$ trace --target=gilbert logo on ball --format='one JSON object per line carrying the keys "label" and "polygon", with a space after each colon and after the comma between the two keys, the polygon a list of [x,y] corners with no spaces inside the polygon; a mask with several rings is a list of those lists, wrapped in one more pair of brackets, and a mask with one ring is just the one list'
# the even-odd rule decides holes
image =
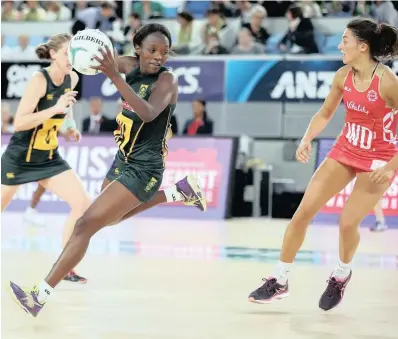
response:
{"label": "gilbert logo on ball", "polygon": [[100,47],[105,50],[106,45],[113,52],[113,46],[111,41],[104,33],[97,29],[86,29],[79,32],[71,39],[68,50],[68,57],[71,64],[76,71],[82,74],[89,75],[95,75],[102,72],[91,68],[91,66],[97,66],[98,62],[93,57],[93,55],[101,56],[100,52],[98,51]]}

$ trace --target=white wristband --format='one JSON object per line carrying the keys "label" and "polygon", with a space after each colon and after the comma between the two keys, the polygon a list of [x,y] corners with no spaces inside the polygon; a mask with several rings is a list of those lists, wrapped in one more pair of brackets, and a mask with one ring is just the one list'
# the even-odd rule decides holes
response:
{"label": "white wristband", "polygon": [[68,129],[76,129],[76,124],[74,120],[75,119],[65,119],[64,124],[65,128]]}

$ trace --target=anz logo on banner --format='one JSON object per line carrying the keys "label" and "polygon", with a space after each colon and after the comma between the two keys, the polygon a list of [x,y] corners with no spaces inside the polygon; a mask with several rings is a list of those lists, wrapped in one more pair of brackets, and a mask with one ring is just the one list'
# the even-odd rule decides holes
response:
{"label": "anz logo on banner", "polygon": [[325,99],[329,92],[334,78],[335,72],[331,71],[311,71],[307,72],[301,71],[285,71],[280,77],[270,94],[271,99],[280,99],[284,97],[287,99],[308,99],[312,100],[317,99]]}

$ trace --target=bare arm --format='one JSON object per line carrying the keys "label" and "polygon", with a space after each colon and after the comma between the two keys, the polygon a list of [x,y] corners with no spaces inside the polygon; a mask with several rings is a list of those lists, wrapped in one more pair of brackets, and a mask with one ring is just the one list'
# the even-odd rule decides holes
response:
{"label": "bare arm", "polygon": [[121,95],[134,110],[144,122],[149,122],[155,119],[170,103],[174,93],[176,93],[178,89],[178,83],[177,78],[172,72],[165,72],[161,74],[156,82],[148,101],[146,101],[139,97],[131,88],[121,76],[120,74],[115,75],[111,80],[117,88]]}
{"label": "bare arm", "polygon": [[37,106],[40,99],[45,95],[47,83],[45,78],[42,73],[38,72],[39,73],[34,74],[32,78],[29,82],[22,97],[17,110],[14,122],[15,131],[21,131],[28,130],[34,128],[42,123],[46,120],[50,118],[57,113],[54,107],[33,114],[34,110]]}
{"label": "bare arm", "polygon": [[[71,75],[71,89],[74,90],[77,85],[79,81],[79,77],[77,73],[74,71],[72,71],[70,75]],[[73,106],[70,106],[66,119],[70,120],[74,120],[73,111]]]}
{"label": "bare arm", "polygon": [[118,56],[115,48],[113,54],[106,45],[106,50],[99,49],[103,59],[95,55],[92,57],[99,62],[99,66],[92,66],[93,69],[99,70],[109,77],[124,99],[134,110],[137,115],[145,122],[149,122],[155,119],[170,103],[174,94],[177,94],[178,90],[178,83],[177,78],[172,72],[163,72],[158,78],[147,102],[136,94],[123,78],[120,73],[120,69],[122,69],[122,65],[119,65],[121,58],[116,61],[114,56]]}
{"label": "bare arm", "polygon": [[303,140],[307,143],[309,143],[322,132],[329,122],[334,114],[337,108],[340,104],[343,97],[344,87],[344,81],[349,70],[347,66],[344,66],[337,71],[332,84],[331,89],[321,108],[313,117],[304,135]]}
{"label": "bare arm", "polygon": [[[390,69],[386,69],[380,83],[380,92],[381,96],[385,99],[387,103],[395,112],[395,119],[398,119],[398,78]],[[398,155],[395,155],[386,166],[389,169],[394,170],[398,169]]]}

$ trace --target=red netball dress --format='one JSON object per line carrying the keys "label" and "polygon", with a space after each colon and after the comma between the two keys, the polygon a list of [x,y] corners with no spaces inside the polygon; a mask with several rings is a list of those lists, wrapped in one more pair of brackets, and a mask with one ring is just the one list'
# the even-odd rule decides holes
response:
{"label": "red netball dress", "polygon": [[380,95],[379,88],[380,80],[385,68],[378,67],[367,90],[363,91],[358,91],[355,87],[353,80],[353,74],[352,70],[349,71],[344,84],[344,92],[343,99],[346,111],[345,125],[343,131],[337,139],[335,144],[329,153],[328,157],[353,168],[358,172],[368,172],[385,165],[389,161],[398,153],[396,132],[398,117],[398,111],[388,107],[386,102]]}

